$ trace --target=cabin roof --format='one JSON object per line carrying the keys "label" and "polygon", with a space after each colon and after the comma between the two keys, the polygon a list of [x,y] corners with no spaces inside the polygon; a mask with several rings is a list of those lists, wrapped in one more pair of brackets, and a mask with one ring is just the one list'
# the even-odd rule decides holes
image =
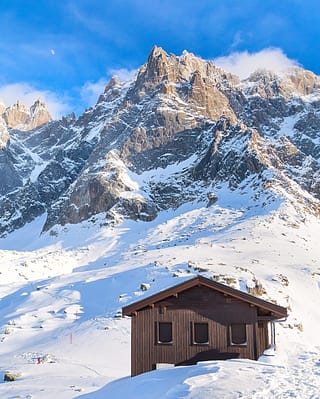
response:
{"label": "cabin roof", "polygon": [[245,302],[253,305],[265,311],[271,312],[272,316],[269,318],[279,319],[287,316],[287,310],[286,308],[261,299],[249,294],[212,280],[199,275],[198,276],[171,287],[141,300],[123,307],[122,311],[123,315],[131,316],[136,312],[163,300],[171,296],[173,296],[191,288],[197,286],[204,286],[228,296]]}

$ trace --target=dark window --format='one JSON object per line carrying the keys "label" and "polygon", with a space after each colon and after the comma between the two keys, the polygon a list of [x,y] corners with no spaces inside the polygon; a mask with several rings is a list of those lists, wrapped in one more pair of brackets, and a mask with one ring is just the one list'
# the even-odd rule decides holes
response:
{"label": "dark window", "polygon": [[232,324],[230,327],[230,341],[231,345],[246,345],[247,343],[246,324],[242,323],[243,324]]}
{"label": "dark window", "polygon": [[172,323],[170,322],[159,322],[158,325],[158,343],[172,343]]}
{"label": "dark window", "polygon": [[208,323],[194,323],[193,326],[193,343],[196,344],[207,344],[209,340],[208,329]]}

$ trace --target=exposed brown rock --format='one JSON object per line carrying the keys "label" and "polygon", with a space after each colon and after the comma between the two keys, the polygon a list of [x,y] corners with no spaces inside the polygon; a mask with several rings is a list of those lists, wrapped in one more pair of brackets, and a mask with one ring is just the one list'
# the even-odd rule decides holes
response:
{"label": "exposed brown rock", "polygon": [[52,120],[51,116],[49,113],[43,100],[39,98],[33,105],[29,108],[23,104],[19,99],[17,103],[5,109],[5,111],[1,114],[8,128],[12,128],[22,130],[30,130],[40,126]]}
{"label": "exposed brown rock", "polygon": [[309,71],[307,71],[300,68],[293,68],[285,72],[278,74],[268,70],[258,70],[251,74],[247,81],[247,82],[254,83],[247,86],[247,93],[251,95],[258,95],[267,98],[279,96],[289,99],[293,97],[307,95],[312,93],[320,88],[320,77]]}
{"label": "exposed brown rock", "polygon": [[19,126],[25,125],[30,115],[29,114],[29,108],[24,105],[19,99],[17,103],[7,108],[3,114],[3,117],[6,123],[9,128],[15,128]]}
{"label": "exposed brown rock", "polygon": [[47,110],[45,102],[41,99],[39,98],[30,108],[29,117],[27,121],[27,129],[25,130],[29,130],[40,126],[52,120],[51,116],[48,110]]}

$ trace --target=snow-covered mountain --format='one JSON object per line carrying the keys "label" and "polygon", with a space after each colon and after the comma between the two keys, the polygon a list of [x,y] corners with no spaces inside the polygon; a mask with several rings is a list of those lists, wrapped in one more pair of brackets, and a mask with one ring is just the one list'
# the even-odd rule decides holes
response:
{"label": "snow-covered mountain", "polygon": [[[6,110],[4,116],[9,132],[2,135],[1,174],[5,177],[0,184],[1,201],[0,208],[0,233],[4,234],[22,226],[42,214],[47,213],[44,231],[57,224],[78,223],[104,211],[108,220],[124,217],[149,221],[154,219],[160,210],[176,207],[193,199],[203,199],[223,182],[234,188],[248,185],[256,187],[257,202],[262,190],[269,189],[271,201],[274,195],[288,195],[303,207],[318,214],[320,193],[319,156],[320,152],[319,127],[320,78],[310,72],[297,68],[279,76],[269,71],[258,71],[241,83],[238,78],[187,52],[180,56],[166,54],[161,48],[155,47],[133,81],[125,84],[113,77],[95,106],[76,119],[72,116],[48,123],[28,132],[17,129],[26,112],[20,103]],[[44,105],[38,101],[30,110],[30,115],[46,115]]]}
{"label": "snow-covered mountain", "polygon": [[[95,105],[78,118],[72,115],[27,130],[25,121],[46,108],[41,101],[25,112],[30,116],[13,126],[7,121],[11,111],[1,108],[0,129],[0,256],[0,372],[11,371],[22,375],[16,382],[0,384],[0,397],[45,398],[75,398],[84,393],[86,398],[213,398],[316,398],[319,392],[320,260],[319,235],[320,185],[319,166],[320,144],[320,78],[311,72],[296,68],[281,74],[258,70],[244,81],[187,52],[177,57],[155,47],[133,81],[124,83],[113,77]],[[120,307],[199,273],[288,307],[289,318],[277,325],[277,351],[257,362],[239,361],[213,362],[190,367],[156,371],[132,379],[128,378],[106,384],[130,374],[130,320],[122,317]]]}

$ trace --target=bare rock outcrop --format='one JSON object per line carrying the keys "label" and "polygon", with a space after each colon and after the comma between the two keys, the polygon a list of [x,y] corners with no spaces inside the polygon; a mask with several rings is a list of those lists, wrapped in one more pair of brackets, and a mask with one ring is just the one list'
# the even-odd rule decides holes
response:
{"label": "bare rock outcrop", "polygon": [[0,150],[4,149],[8,144],[10,139],[10,136],[5,122],[1,116],[0,118]]}
{"label": "bare rock outcrop", "polygon": [[18,99],[17,103],[5,109],[2,114],[2,117],[6,124],[7,128],[23,130],[30,130],[39,127],[52,120],[51,116],[43,100],[39,98],[33,105],[29,108],[25,105]]}
{"label": "bare rock outcrop", "polygon": [[52,120],[52,118],[48,110],[47,109],[45,102],[40,98],[35,101],[35,102],[30,108],[29,113],[29,117],[27,121],[28,130],[36,128],[45,124]]}

